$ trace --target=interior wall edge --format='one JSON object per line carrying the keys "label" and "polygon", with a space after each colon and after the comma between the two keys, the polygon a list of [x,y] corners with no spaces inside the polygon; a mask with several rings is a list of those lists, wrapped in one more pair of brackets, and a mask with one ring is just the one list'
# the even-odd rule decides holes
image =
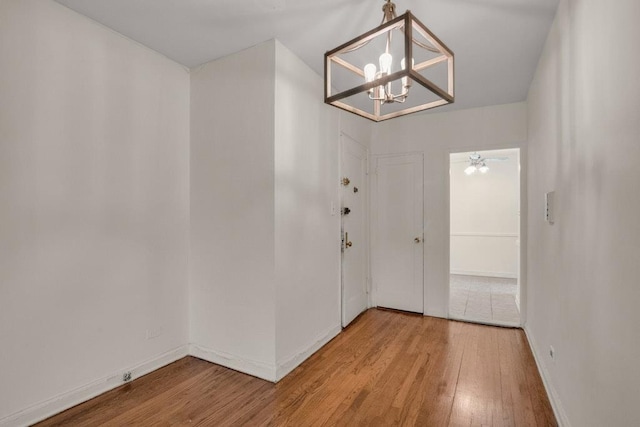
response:
{"label": "interior wall edge", "polygon": [[545,353],[540,351],[532,332],[529,327],[525,324],[522,329],[524,330],[529,346],[534,357],[535,362],[541,377],[555,416],[558,423],[559,427],[572,427],[560,398],[555,388],[552,383],[551,378],[541,355]]}
{"label": "interior wall edge", "polygon": [[132,372],[132,381],[183,358],[189,354],[189,346],[186,344],[130,367],[120,369],[110,375],[91,382],[78,388],[63,393],[10,415],[0,420],[0,427],[30,425],[39,422],[123,385],[122,376],[124,372]]}

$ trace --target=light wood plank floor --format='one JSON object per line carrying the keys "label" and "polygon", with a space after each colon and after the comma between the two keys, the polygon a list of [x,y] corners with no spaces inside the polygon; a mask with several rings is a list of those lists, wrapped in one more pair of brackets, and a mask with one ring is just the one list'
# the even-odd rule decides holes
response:
{"label": "light wood plank floor", "polygon": [[373,309],[363,314],[337,337],[276,385],[192,357],[188,357],[42,422],[39,426],[119,426],[148,425],[235,426],[254,425],[297,426],[335,425],[344,426],[553,426],[557,425],[524,333],[520,330],[461,323],[416,315]]}

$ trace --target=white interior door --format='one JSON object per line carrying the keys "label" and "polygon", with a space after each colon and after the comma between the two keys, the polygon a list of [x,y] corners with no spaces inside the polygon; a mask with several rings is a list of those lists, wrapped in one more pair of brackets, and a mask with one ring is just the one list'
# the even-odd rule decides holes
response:
{"label": "white interior door", "polygon": [[362,312],[367,309],[368,303],[367,285],[368,269],[368,239],[367,216],[368,209],[367,190],[367,166],[368,162],[367,151],[362,145],[344,134],[341,139],[341,172],[343,177],[341,185],[342,225],[343,240],[342,251],[342,326],[346,326]]}
{"label": "white interior door", "polygon": [[424,251],[423,232],[423,154],[411,154],[376,158],[373,212],[372,276],[374,287],[374,301],[377,306],[419,313],[423,313],[424,299],[423,272],[423,255]]}

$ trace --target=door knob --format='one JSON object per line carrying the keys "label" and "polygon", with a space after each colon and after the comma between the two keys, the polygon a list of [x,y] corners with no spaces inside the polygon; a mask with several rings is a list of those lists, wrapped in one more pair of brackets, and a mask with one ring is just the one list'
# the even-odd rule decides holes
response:
{"label": "door knob", "polygon": [[349,241],[348,236],[348,232],[346,232],[345,235],[345,247],[351,247],[353,242]]}
{"label": "door knob", "polygon": [[418,237],[417,236],[414,240],[415,243],[420,243],[421,241],[422,240]]}

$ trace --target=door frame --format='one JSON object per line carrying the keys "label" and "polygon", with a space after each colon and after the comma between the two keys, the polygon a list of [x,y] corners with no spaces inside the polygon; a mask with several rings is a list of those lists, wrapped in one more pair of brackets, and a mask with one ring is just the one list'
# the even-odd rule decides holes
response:
{"label": "door frame", "polygon": [[[527,148],[525,144],[517,143],[511,144],[477,144],[447,149],[445,155],[446,170],[450,171],[450,154],[478,151],[486,151],[506,149],[520,149],[520,220],[519,229],[520,237],[519,270],[520,292],[519,304],[520,312],[520,327],[524,327],[526,323],[527,279],[527,247],[528,201],[527,184],[528,167],[527,156]],[[451,320],[450,307],[450,281],[451,261],[450,257],[451,229],[450,219],[451,211],[451,202],[450,198],[451,188],[450,172],[445,176],[446,186],[446,214],[445,221],[447,233],[446,252],[445,256],[448,269],[446,293],[447,309],[447,318]]]}
{"label": "door frame", "polygon": [[367,296],[367,309],[372,307],[371,276],[371,265],[370,256],[371,252],[370,205],[371,180],[370,171],[370,166],[371,156],[369,148],[364,144],[346,132],[340,130],[339,137],[339,146],[338,155],[339,165],[338,170],[339,174],[338,181],[338,206],[335,208],[340,218],[340,277],[340,296],[340,323],[342,328],[345,328],[344,321],[344,284],[343,245],[344,239],[343,218],[341,208],[343,204],[342,193],[343,187],[342,183],[343,173],[343,153],[344,139],[347,138],[361,147],[365,152],[365,173],[366,191],[362,192],[365,199],[364,220],[365,238],[366,240],[363,245],[365,252],[365,268],[366,274],[365,285],[365,289]]}
{"label": "door frame", "polygon": [[[373,155],[370,157],[371,163],[371,168],[374,172],[369,175],[370,187],[369,191],[371,195],[370,202],[371,219],[370,224],[370,246],[369,253],[372,254],[374,243],[377,238],[373,224],[377,219],[377,214],[374,208],[377,202],[377,186],[377,159],[416,155],[422,156],[422,168],[423,172],[422,183],[422,196],[423,200],[422,207],[422,243],[423,247],[422,266],[423,275],[422,282],[423,293],[422,304],[422,315],[426,315],[426,306],[425,299],[427,294],[426,283],[426,271],[425,267],[426,251],[425,214],[425,207],[426,199],[424,178],[425,180],[425,153],[422,151],[410,151],[406,152]],[[370,269],[370,307],[377,307],[376,295],[377,289],[373,285],[373,281]]]}

